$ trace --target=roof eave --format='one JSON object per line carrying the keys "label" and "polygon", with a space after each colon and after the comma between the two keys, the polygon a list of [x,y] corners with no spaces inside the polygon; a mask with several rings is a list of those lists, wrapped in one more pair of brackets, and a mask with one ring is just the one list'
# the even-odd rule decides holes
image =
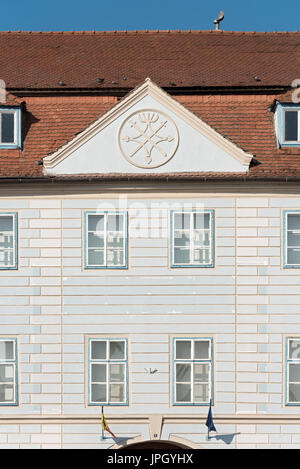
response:
{"label": "roof eave", "polygon": [[[160,86],[163,90],[172,95],[186,95],[214,93],[216,94],[249,93],[270,93],[285,92],[291,89],[291,85],[243,85],[235,86],[229,85],[231,86],[187,86],[189,87],[173,86],[168,87]],[[91,88],[62,87],[58,88],[8,88],[8,91],[18,96],[27,96],[36,95],[40,96],[51,95],[88,95],[123,96],[134,89],[133,87],[113,87]]]}
{"label": "roof eave", "polygon": [[63,183],[85,182],[88,183],[111,182],[115,182],[119,181],[124,182],[143,182],[147,181],[156,182],[212,182],[225,183],[240,182],[244,183],[267,182],[278,182],[283,183],[300,182],[300,174],[287,176],[283,175],[250,175],[240,174],[230,175],[230,173],[224,174],[209,175],[188,173],[184,174],[123,174],[113,173],[115,174],[89,175],[64,175],[54,176],[50,175],[40,176],[14,176],[0,177],[0,183],[10,183],[14,182],[21,183]]}

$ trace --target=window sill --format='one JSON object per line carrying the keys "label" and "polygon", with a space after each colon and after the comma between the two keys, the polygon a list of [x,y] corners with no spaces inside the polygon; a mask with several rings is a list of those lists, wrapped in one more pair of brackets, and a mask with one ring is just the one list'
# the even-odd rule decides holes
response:
{"label": "window sill", "polygon": [[213,264],[210,264],[206,265],[171,265],[170,268],[213,268],[216,266]]}
{"label": "window sill", "polygon": [[118,270],[128,270],[128,266],[114,266],[116,267],[110,266],[86,266],[85,265],[84,270]]}
{"label": "window sill", "polygon": [[3,149],[18,149],[22,147],[18,144],[1,144],[0,142],[0,150]]}
{"label": "window sill", "polygon": [[296,142],[292,143],[288,142],[279,142],[279,147],[282,148],[289,148],[287,147],[294,148],[300,148],[300,142]]}
{"label": "window sill", "polygon": [[129,404],[127,402],[125,403],[93,403],[88,403],[88,406],[91,407],[99,407],[103,406],[104,407],[114,407],[127,406],[128,408]]}
{"label": "window sill", "polygon": [[[180,407],[185,406],[194,406],[192,407],[199,406],[208,406],[211,404],[208,402],[206,403],[173,403],[174,408],[175,407],[182,406]],[[214,405],[213,401],[212,403],[212,407]]]}

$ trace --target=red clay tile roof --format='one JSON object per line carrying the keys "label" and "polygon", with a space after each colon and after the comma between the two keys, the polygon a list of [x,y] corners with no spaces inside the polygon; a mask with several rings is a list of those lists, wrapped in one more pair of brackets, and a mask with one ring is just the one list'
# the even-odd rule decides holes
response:
{"label": "red clay tile roof", "polygon": [[[193,87],[249,87],[280,86],[288,88],[294,79],[299,78],[300,64],[300,32],[288,33],[250,33],[205,31],[183,32],[144,32],[48,33],[0,32],[0,79],[5,79],[8,91],[6,104],[14,106],[22,103],[23,115],[23,147],[19,150],[0,150],[0,178],[43,178],[42,166],[38,164],[44,157],[63,145],[84,129],[118,101],[113,88],[122,88],[127,91],[140,84],[148,76],[159,85],[168,88],[175,88],[174,97],[223,135],[255,157],[248,174],[201,173],[195,174],[182,173],[181,178],[193,180],[221,179],[252,180],[287,178],[300,179],[300,148],[277,149],[274,128],[274,114],[268,110],[275,100],[291,101],[291,91],[281,95],[278,91],[238,93],[228,90],[226,94],[193,94]],[[76,176],[80,178],[124,179],[133,178],[178,179],[178,174],[163,174],[159,176],[148,173],[142,176],[121,174]],[[51,96],[33,96],[34,89],[54,90]],[[92,90],[110,88],[110,95],[93,95]],[[74,89],[74,96],[59,96],[57,90]],[[80,88],[92,91],[84,96],[76,92]],[[190,88],[190,94],[180,94],[180,88]],[[96,83],[99,77],[105,78],[103,84]],[[66,85],[58,85],[59,80]],[[260,81],[254,80],[255,75]]]}
{"label": "red clay tile roof", "polygon": [[[246,151],[254,155],[255,159],[248,174],[201,173],[195,174],[163,174],[159,176],[148,173],[142,176],[136,175],[122,175],[118,174],[102,175],[74,176],[83,179],[95,178],[108,179],[138,179],[144,177],[148,179],[176,179],[180,178],[193,180],[224,179],[229,180],[234,178],[244,180],[300,178],[300,148],[285,148],[277,149],[274,128],[274,115],[269,109],[275,99],[283,101],[290,101],[290,92],[285,95],[271,94],[253,94],[249,95],[241,94],[221,95],[175,96],[175,98],[219,132]],[[37,164],[46,155],[53,152],[83,130],[117,102],[117,97],[93,96],[69,96],[35,97],[24,97],[23,126],[23,148],[19,150],[0,150],[0,178],[15,177],[43,177],[42,166]]]}
{"label": "red clay tile roof", "polygon": [[[207,31],[127,31],[122,32],[0,32],[0,78],[4,80],[8,89],[62,89],[71,88],[100,89],[133,88],[142,82],[148,76],[161,87],[203,87],[252,86],[256,87],[276,85],[289,86],[295,78],[299,78],[300,62],[300,32],[279,32],[271,33]],[[99,84],[96,78],[104,78],[103,84]]]}
{"label": "red clay tile roof", "polygon": [[117,102],[117,97],[82,97],[27,97],[23,99],[24,105],[22,120],[23,145],[23,149],[0,149],[0,177],[12,176],[14,177],[42,175],[42,166],[37,164],[45,156],[60,147],[98,118],[102,114]]}
{"label": "red clay tile roof", "polygon": [[15,106],[19,107],[22,104],[23,100],[23,99],[16,96],[11,93],[6,91],[5,94],[5,105],[10,106]]}

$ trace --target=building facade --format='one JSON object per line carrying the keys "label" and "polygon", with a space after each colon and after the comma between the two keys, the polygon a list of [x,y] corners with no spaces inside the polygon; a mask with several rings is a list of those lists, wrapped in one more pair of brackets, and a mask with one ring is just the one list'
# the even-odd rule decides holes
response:
{"label": "building facade", "polygon": [[[300,448],[300,240],[300,104],[296,88],[299,33],[238,33],[198,32],[38,33],[0,33],[1,50],[5,51],[0,76],[6,87],[0,109],[0,448],[121,448],[148,443],[193,448]],[[206,418],[210,401],[217,430],[207,438]],[[106,432],[103,439],[100,422],[102,405],[109,426],[116,438]],[[280,53],[287,67],[275,68]]]}

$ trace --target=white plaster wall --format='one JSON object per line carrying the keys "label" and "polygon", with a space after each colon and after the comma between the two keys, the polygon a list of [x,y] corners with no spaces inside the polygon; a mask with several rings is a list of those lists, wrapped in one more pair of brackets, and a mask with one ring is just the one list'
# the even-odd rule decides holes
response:
{"label": "white plaster wall", "polygon": [[[84,210],[118,207],[118,199],[98,196],[0,198],[0,210],[17,211],[19,218],[19,269],[15,271],[0,271],[0,334],[19,337],[20,407],[0,407],[0,420],[7,415],[100,415],[100,408],[85,406],[84,337],[96,334],[123,334],[129,336],[131,351],[130,407],[110,407],[109,414],[187,414],[191,409],[170,406],[170,335],[182,334],[214,337],[215,353],[215,400],[214,415],[264,415],[299,416],[300,408],[284,406],[284,336],[300,335],[299,306],[300,270],[281,268],[281,209],[300,209],[300,196],[269,196],[201,195],[196,196],[172,196],[163,200],[167,205],[160,211],[149,211],[151,196],[145,195],[142,199],[138,194],[129,201],[129,223],[146,227],[150,215],[151,236],[131,237],[129,245],[129,269],[125,271],[107,270],[84,271],[82,267],[82,215]],[[216,231],[216,267],[212,269],[170,269],[168,255],[169,222],[168,210],[182,204],[183,198],[186,203],[215,209]],[[265,428],[253,425],[234,438],[234,445],[251,447],[300,445],[299,426],[273,424]],[[0,445],[73,445],[70,439],[60,436],[30,437],[19,428],[17,432],[0,432]],[[91,439],[82,431],[82,445],[99,445],[96,428]],[[189,427],[181,435],[193,440],[204,435],[200,426],[196,437]],[[159,372],[152,375],[146,373],[144,368],[158,368]],[[202,444],[230,446],[220,440]],[[195,410],[204,422],[205,408]],[[36,427],[32,435],[43,434],[42,427]]]}
{"label": "white plaster wall", "polygon": [[[177,437],[184,439],[186,444],[197,445],[204,449],[300,449],[300,424],[221,424],[217,425],[218,434],[210,433],[211,439],[207,441],[207,428],[203,423],[189,425],[181,423],[179,433],[177,424],[167,424],[163,426],[162,439],[171,441]],[[0,424],[0,449],[107,449],[116,444],[111,437],[101,441],[101,431],[99,425],[86,423],[82,424],[24,423],[18,424]],[[136,424],[132,425],[124,424],[114,424],[114,430],[118,436],[120,442],[123,438],[129,442],[138,436],[143,441],[149,440],[149,433],[147,425]]]}

